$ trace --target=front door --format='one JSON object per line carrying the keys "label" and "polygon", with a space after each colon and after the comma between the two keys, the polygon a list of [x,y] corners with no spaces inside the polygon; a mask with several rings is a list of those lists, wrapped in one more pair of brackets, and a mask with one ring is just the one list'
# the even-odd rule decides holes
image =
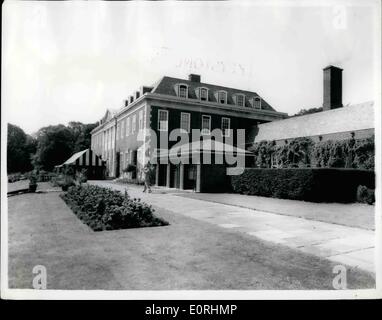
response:
{"label": "front door", "polygon": [[184,189],[195,189],[196,185],[196,165],[192,165],[190,164],[188,165],[184,165]]}

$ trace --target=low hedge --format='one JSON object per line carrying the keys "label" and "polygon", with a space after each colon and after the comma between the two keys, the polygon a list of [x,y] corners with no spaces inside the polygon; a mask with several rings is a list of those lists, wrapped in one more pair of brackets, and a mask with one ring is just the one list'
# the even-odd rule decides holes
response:
{"label": "low hedge", "polygon": [[154,209],[150,206],[136,198],[130,198],[126,192],[124,196],[118,191],[91,185],[78,185],[69,188],[68,192],[61,196],[72,210],[82,221],[88,225],[95,231],[120,229],[142,227],[169,225],[167,221],[153,215]]}
{"label": "low hedge", "polygon": [[290,168],[286,169],[254,168],[247,168],[241,175],[231,176],[231,184],[234,192],[244,194],[287,199],[302,200],[314,202],[340,202],[345,203],[357,201],[357,188],[361,185],[371,189],[375,189],[375,175],[373,171],[353,169],[315,168]]}

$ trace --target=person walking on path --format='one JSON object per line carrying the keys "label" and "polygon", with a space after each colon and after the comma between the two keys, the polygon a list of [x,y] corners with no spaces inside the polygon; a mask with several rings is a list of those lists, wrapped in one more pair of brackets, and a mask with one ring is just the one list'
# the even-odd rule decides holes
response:
{"label": "person walking on path", "polygon": [[144,172],[144,187],[143,192],[146,192],[147,189],[149,193],[151,193],[150,180],[151,170],[152,170],[150,161],[148,161],[146,165],[145,165],[143,170]]}

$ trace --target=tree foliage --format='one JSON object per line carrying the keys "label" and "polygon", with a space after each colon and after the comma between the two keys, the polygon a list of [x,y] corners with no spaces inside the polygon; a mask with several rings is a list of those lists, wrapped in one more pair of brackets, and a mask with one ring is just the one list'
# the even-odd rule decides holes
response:
{"label": "tree foliage", "polygon": [[297,113],[293,115],[292,116],[292,117],[306,115],[306,114],[310,114],[319,112],[323,111],[323,108],[321,107],[317,107],[319,108],[302,109]]}
{"label": "tree foliage", "polygon": [[48,126],[40,129],[37,134],[37,150],[34,156],[34,162],[35,168],[47,170],[52,170],[54,166],[62,163],[70,157],[74,153],[85,149],[90,148],[90,142],[91,138],[90,133],[92,129],[97,125],[95,124],[83,124],[79,122],[70,122],[68,126],[62,125]]}
{"label": "tree foliage", "polygon": [[32,169],[31,155],[35,152],[36,147],[36,143],[35,139],[25,133],[22,129],[17,126],[8,123],[7,148],[7,173],[24,172],[28,171]]}
{"label": "tree foliage", "polygon": [[92,124],[83,124],[80,122],[69,122],[68,127],[72,132],[74,141],[73,152],[76,152],[89,148],[91,144],[91,132],[97,125],[96,123]]}

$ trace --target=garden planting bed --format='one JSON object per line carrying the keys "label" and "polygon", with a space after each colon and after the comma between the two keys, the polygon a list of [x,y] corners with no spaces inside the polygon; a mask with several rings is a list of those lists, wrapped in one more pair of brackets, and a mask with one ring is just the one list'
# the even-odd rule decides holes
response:
{"label": "garden planting bed", "polygon": [[148,227],[157,226],[164,226],[169,224],[168,222],[154,214],[154,209],[147,204],[136,198],[130,198],[126,191],[124,195],[120,192],[109,189],[91,185],[78,185],[69,188],[67,192],[61,195],[61,197],[77,216],[82,221],[95,231],[123,229],[128,228]]}

